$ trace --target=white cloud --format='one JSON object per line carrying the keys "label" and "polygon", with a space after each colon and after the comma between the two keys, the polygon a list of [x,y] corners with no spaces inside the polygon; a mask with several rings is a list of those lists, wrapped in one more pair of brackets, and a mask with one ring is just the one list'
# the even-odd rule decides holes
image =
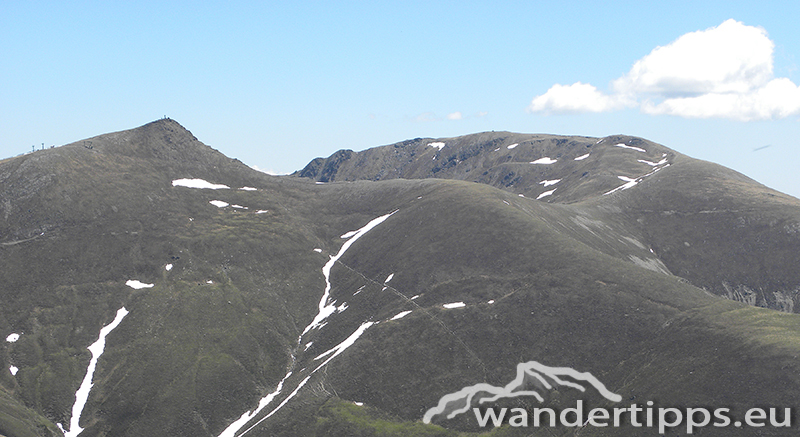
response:
{"label": "white cloud", "polygon": [[648,55],[635,62],[630,71],[612,83],[614,94],[605,94],[589,84],[555,85],[544,94],[534,98],[528,109],[533,112],[601,112],[614,110],[629,106],[639,106],[641,111],[650,114],[665,114],[693,118],[719,117],[744,120],[780,118],[800,114],[800,88],[786,78],[773,78],[773,55],[774,45],[763,28],[748,26],[731,19],[716,27],[683,35],[668,45],[657,47]]}
{"label": "white cloud", "polygon": [[463,116],[461,112],[459,111],[448,114],[446,117],[449,120],[459,120],[463,119]]}
{"label": "white cloud", "polygon": [[690,97],[667,99],[657,105],[646,101],[642,106],[643,112],[651,114],[664,114],[695,118],[705,118],[718,117],[735,119],[743,121],[780,118],[800,114],[800,88],[786,78],[779,78],[769,82],[764,86],[748,93],[711,93]]}
{"label": "white cloud", "polygon": [[553,86],[543,95],[534,98],[528,110],[533,112],[601,112],[618,109],[626,106],[624,96],[610,96],[602,93],[594,86],[578,82],[571,85],[563,85],[557,84]]}
{"label": "white cloud", "polygon": [[686,97],[712,93],[746,93],[765,85],[772,78],[774,45],[763,28],[748,26],[731,19],[714,28],[685,34],[666,46],[656,48],[649,54],[636,62],[628,73],[613,83],[614,88],[620,93],[652,94],[670,97],[675,96]]}

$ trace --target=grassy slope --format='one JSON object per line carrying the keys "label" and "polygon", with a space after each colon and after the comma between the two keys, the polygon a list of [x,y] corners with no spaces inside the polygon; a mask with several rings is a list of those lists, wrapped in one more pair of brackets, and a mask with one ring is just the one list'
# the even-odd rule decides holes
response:
{"label": "grassy slope", "polygon": [[[715,294],[754,305],[790,312],[800,312],[800,271],[796,267],[800,261],[800,202],[796,199],[769,189],[742,175],[718,165],[689,158],[660,145],[639,138],[616,135],[599,140],[590,138],[487,132],[453,138],[412,140],[359,152],[341,151],[326,159],[317,159],[295,175],[320,180],[380,180],[396,178],[443,178],[480,182],[513,193],[535,198],[546,191],[556,189],[544,202],[561,204],[572,214],[560,216],[541,210],[558,222],[559,232],[567,232],[594,248],[623,260],[680,276]],[[618,176],[635,177],[649,173],[657,168],[661,170],[641,181],[635,189],[620,191],[610,196],[602,195],[624,183]],[[530,165],[530,161],[545,156],[559,160],[553,165]],[[427,145],[434,141],[447,144],[442,150]],[[670,163],[669,167],[650,165],[664,160]],[[545,188],[541,181],[560,181]],[[616,147],[617,143],[647,151]],[[591,153],[586,159],[574,161],[587,153]]]}
{"label": "grassy slope", "polygon": [[[314,336],[314,346],[297,356],[298,368],[311,364],[315,356],[338,343],[365,320],[381,321],[312,380],[307,389],[254,435],[437,433],[453,433],[414,424],[442,395],[476,382],[507,383],[519,362],[531,360],[589,371],[626,398],[651,399],[667,404],[740,406],[798,404],[798,316],[749,308],[712,297],[676,278],[637,267],[583,242],[563,226],[578,213],[598,214],[592,206],[552,207],[483,185],[451,181],[396,181],[322,185],[259,174],[202,146],[172,123],[165,120],[134,131],[93,139],[89,150],[83,143],[17,158],[0,167],[6,218],[0,225],[0,243],[24,242],[0,247],[2,297],[0,332],[24,332],[18,344],[0,344],[1,361],[21,367],[16,379],[4,375],[5,407],[15,418],[0,417],[0,429],[11,429],[16,419],[28,421],[15,435],[47,434],[33,425],[67,421],[72,398],[90,356],[85,349],[123,303],[132,313],[110,336],[84,416],[85,435],[214,435],[272,389],[285,372],[299,331],[313,318],[323,286],[321,265],[344,244],[340,235],[394,209],[400,212],[358,241],[333,271],[333,297],[351,306]],[[257,192],[196,190],[170,186],[171,179],[197,176],[219,184],[259,187]],[[208,204],[212,198],[247,206],[250,210],[218,209]],[[123,285],[128,278],[156,284],[155,288],[135,291]],[[468,308],[445,311],[440,304],[464,300]],[[574,397],[558,392],[550,400],[564,406]],[[338,399],[363,401],[371,408],[366,412]],[[406,308],[415,312],[399,321],[385,321]],[[390,289],[382,292],[382,281],[395,272]],[[470,424],[458,421],[447,426],[468,431]],[[365,292],[352,296],[364,284]]]}
{"label": "grassy slope", "polygon": [[[154,435],[167,428],[187,435],[210,435],[225,419],[246,409],[246,402],[282,377],[291,345],[297,335],[295,318],[306,319],[314,314],[306,302],[316,300],[321,281],[317,266],[322,256],[311,251],[318,243],[304,228],[304,219],[291,213],[291,204],[303,193],[196,144],[194,139],[168,122],[159,122],[137,130],[93,139],[91,150],[78,144],[27,156],[3,168],[4,194],[11,209],[1,233],[5,242],[27,241],[2,247],[2,332],[23,332],[21,340],[13,345],[3,343],[3,362],[18,365],[16,400],[55,421],[65,423],[89,357],[86,347],[95,340],[101,326],[109,322],[117,308],[125,304],[132,314],[110,337],[95,377],[99,381],[84,412],[85,434]],[[197,176],[236,187],[257,185],[265,189],[258,192],[196,190],[171,186],[172,179]],[[208,204],[213,198],[250,206],[250,211],[222,210]],[[155,288],[136,291],[123,285],[128,278],[158,284]],[[137,151],[118,146],[128,141],[137,145]],[[168,263],[175,265],[169,273],[163,267]]]}
{"label": "grassy slope", "polygon": [[[451,182],[402,182],[379,184],[343,184],[331,202],[345,211],[363,203],[384,211],[401,208],[395,216],[360,240],[342,260],[347,269],[334,270],[335,298],[349,302],[347,333],[364,320],[384,320],[405,309],[415,310],[409,317],[375,326],[321,375],[305,400],[281,414],[257,436],[312,432],[291,418],[313,415],[313,407],[330,395],[363,402],[406,420],[416,420],[443,395],[479,381],[502,385],[511,380],[517,363],[532,360],[589,371],[630,399],[647,399],[671,406],[720,405],[740,409],[755,405],[793,405],[797,403],[798,317],[744,306],[708,295],[678,279],[624,263],[552,231],[550,225],[529,211],[528,200],[513,197],[486,186]],[[391,296],[377,288],[348,298],[362,283],[378,283],[393,272]],[[466,301],[467,309],[443,310],[441,303]],[[419,294],[412,303],[403,298]],[[349,199],[355,190],[359,201]]]}

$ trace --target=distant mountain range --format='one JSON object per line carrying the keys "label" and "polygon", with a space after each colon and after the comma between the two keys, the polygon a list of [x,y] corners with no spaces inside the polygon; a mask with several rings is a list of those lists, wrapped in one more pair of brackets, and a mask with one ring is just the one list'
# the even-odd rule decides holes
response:
{"label": "distant mountain range", "polygon": [[[419,436],[627,435],[658,434],[626,422],[623,427],[483,428],[468,411],[453,418],[425,415],[447,395],[484,384],[501,394],[497,406],[569,408],[578,399],[607,408],[654,402],[657,406],[727,408],[737,418],[753,407],[794,408],[791,426],[695,428],[695,435],[796,435],[800,399],[800,301],[800,202],[724,167],[692,158],[644,139],[620,135],[598,138],[489,132],[459,137],[415,139],[359,152],[341,150],[289,176],[267,176],[206,146],[174,120],[163,119],[146,125],[0,161],[0,436]],[[538,383],[536,373],[517,373],[523,362],[547,369],[573,369],[622,401],[551,378],[540,399],[500,390],[511,380],[516,388]],[[684,435],[685,427],[677,426],[666,435]]]}

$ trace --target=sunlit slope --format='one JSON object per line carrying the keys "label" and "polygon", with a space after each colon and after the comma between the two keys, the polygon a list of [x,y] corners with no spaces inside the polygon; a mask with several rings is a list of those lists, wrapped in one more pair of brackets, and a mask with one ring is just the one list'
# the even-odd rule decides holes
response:
{"label": "sunlit slope", "polygon": [[[19,369],[14,377],[4,370],[3,385],[18,413],[0,428],[9,436],[27,407],[53,423],[67,424],[76,392],[91,356],[86,349],[123,304],[131,313],[108,338],[106,351],[99,362],[94,387],[83,415],[86,432],[107,432],[111,435],[158,435],[157,429],[175,429],[178,435],[203,435],[196,432],[240,412],[247,397],[276,382],[289,359],[296,328],[293,320],[313,317],[313,301],[319,299],[317,238],[307,231],[304,217],[291,213],[293,201],[308,194],[227,158],[203,145],[175,122],[164,120],[139,128],[21,157],[5,163],[0,170],[4,216],[0,233],[0,288],[3,302],[0,318],[2,332],[22,334],[16,343],[2,342],[3,370],[12,365]],[[230,186],[225,190],[204,190],[172,185],[172,180],[200,177]],[[129,279],[155,286],[137,290],[125,285]],[[220,199],[232,205],[222,209],[208,203]],[[241,190],[256,185],[260,191]]]}
{"label": "sunlit slope", "polygon": [[690,158],[663,146],[640,138],[617,135],[599,139],[583,137],[488,132],[458,137],[438,139],[417,139],[357,152],[342,150],[327,158],[317,158],[294,175],[321,181],[333,181],[436,178],[466,180],[490,185],[505,191],[552,204],[561,204],[567,221],[551,215],[561,229],[597,249],[637,265],[682,277],[694,285],[730,299],[787,312],[800,312],[800,201],[770,189],[736,172],[715,164]]}
{"label": "sunlit slope", "polygon": [[[332,396],[382,410],[398,420],[416,421],[444,395],[480,382],[502,385],[513,379],[517,363],[531,360],[589,371],[626,400],[651,401],[670,406],[714,405],[721,402],[739,412],[751,405],[796,405],[797,383],[798,317],[750,307],[709,295],[678,278],[618,260],[555,230],[557,224],[535,213],[529,201],[489,187],[458,182],[435,183],[435,191],[424,191],[410,206],[386,205],[400,210],[350,249],[332,275],[332,298],[351,303],[341,318],[349,333],[363,320],[379,321],[310,384],[317,388],[305,392],[305,403],[321,402]],[[311,414],[314,410],[302,401],[291,403],[263,424],[265,430],[252,435],[311,432],[312,424],[296,423],[287,430],[285,421]],[[576,394],[563,391],[547,401],[567,407]],[[439,424],[470,430],[469,423],[456,420]],[[321,352],[329,346],[316,342],[309,352]],[[608,435],[637,435],[634,428]],[[464,303],[449,310],[448,303]],[[392,317],[411,310],[399,320]],[[352,202],[341,200],[343,209]]]}
{"label": "sunlit slope", "polygon": [[624,189],[668,166],[680,154],[666,147],[640,138],[621,135],[599,138],[501,132],[486,132],[452,138],[430,139],[416,139],[357,152],[341,150],[327,158],[317,158],[293,175],[323,182],[336,181],[437,178],[462,180],[482,183],[515,193],[549,202],[570,203]]}
{"label": "sunlit slope", "polygon": [[[646,191],[678,169],[681,157],[629,188],[602,196],[624,182],[611,174],[592,201],[552,204],[484,184],[452,180],[401,180],[328,183],[262,174],[205,146],[174,121],[164,119],[145,126],[19,157],[0,164],[0,436],[59,435],[56,424],[66,425],[91,356],[87,349],[123,306],[129,313],[107,337],[80,422],[84,436],[219,436],[244,417],[235,435],[450,435],[477,430],[465,416],[424,426],[420,419],[444,395],[481,381],[501,386],[512,379],[518,363],[532,361],[590,372],[626,400],[653,400],[665,405],[744,407],[798,405],[798,316],[755,308],[710,295],[674,273],[650,224],[649,209],[634,210],[635,194]],[[564,390],[548,394],[547,402],[568,407],[577,394]],[[612,145],[606,153],[657,154]],[[515,435],[515,430],[500,430],[492,435]],[[2,341],[14,332],[16,342]]]}
{"label": "sunlit slope", "polygon": [[[640,189],[623,191],[609,203],[638,226],[654,253],[672,272],[713,293],[750,304],[790,312],[800,312],[800,205],[798,199],[768,188],[727,168],[712,163],[681,157],[669,168],[642,183]],[[603,201],[597,200],[593,204],[599,208]]]}

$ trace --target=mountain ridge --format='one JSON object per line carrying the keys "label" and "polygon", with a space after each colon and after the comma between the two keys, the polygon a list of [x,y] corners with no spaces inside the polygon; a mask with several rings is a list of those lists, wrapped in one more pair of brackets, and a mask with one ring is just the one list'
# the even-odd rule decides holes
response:
{"label": "mountain ridge", "polygon": [[[0,205],[9,204],[0,219],[0,313],[0,339],[16,332],[18,340],[0,344],[0,435],[15,436],[61,435],[55,424],[70,424],[71,406],[90,359],[87,348],[123,305],[130,312],[108,337],[80,423],[86,436],[217,436],[274,392],[266,407],[234,435],[247,435],[486,435],[470,418],[419,422],[442,396],[477,383],[502,384],[514,378],[518,363],[532,361],[589,372],[624,399],[670,406],[725,406],[739,413],[752,406],[794,406],[799,400],[800,315],[753,307],[719,297],[692,284],[730,279],[732,284],[796,285],[784,266],[796,267],[795,207],[791,200],[676,153],[669,165],[626,189],[602,195],[624,183],[616,173],[620,169],[647,170],[636,158],[668,152],[647,143],[618,143],[651,149],[648,153],[611,144],[603,158],[630,157],[560,203],[542,201],[485,183],[437,178],[322,183],[297,176],[276,177],[260,173],[205,146],[173,120],[160,120],[138,128],[0,162]],[[583,428],[580,435],[638,435],[642,429],[626,427],[617,429]],[[569,407],[577,393],[557,389],[544,400],[557,408]],[[394,211],[392,215],[350,244],[346,253],[332,261],[358,229]],[[732,245],[760,242],[762,249],[750,252],[725,246],[723,235],[739,228]],[[557,171],[556,164],[529,164],[540,155],[521,155],[521,165]],[[751,429],[708,429],[707,435],[750,435]],[[202,189],[175,181],[197,179],[228,188]],[[487,434],[511,436],[529,433],[506,426]],[[762,435],[793,435],[797,429],[767,428]],[[307,330],[325,307],[334,309],[318,327]],[[422,142],[419,156],[448,151]],[[712,202],[718,198],[742,208],[735,213]],[[712,247],[719,261],[710,263],[701,255]],[[573,154],[548,157],[576,165]],[[532,189],[538,189],[539,178],[550,174],[531,174]],[[531,407],[532,401],[521,399],[509,405]],[[575,430],[556,428],[556,435],[573,435]],[[134,289],[127,280],[153,286]],[[543,140],[554,148],[558,136]],[[436,172],[454,172],[459,163]],[[489,154],[495,148],[473,146]]]}
{"label": "mountain ridge", "polygon": [[[629,261],[664,273],[674,273],[715,294],[750,304],[791,312],[800,310],[800,277],[795,273],[800,249],[795,229],[800,221],[800,200],[768,188],[744,175],[713,163],[697,160],[641,138],[617,135],[601,138],[489,132],[458,137],[435,139],[416,139],[356,152],[342,150],[326,158],[318,158],[292,176],[320,181],[376,180],[398,178],[435,178],[458,179],[487,184],[508,192],[554,204],[576,205],[572,224],[562,221],[561,226],[583,228],[585,241],[597,240],[597,232],[610,230],[616,240],[631,238],[631,231],[639,236],[628,242],[642,250],[632,254],[630,248],[609,247],[610,238],[600,238],[595,247],[604,246],[607,253],[625,254]],[[684,234],[686,243],[702,240],[706,253],[687,246],[683,249],[665,241]],[[742,235],[740,222],[748,222],[760,229],[758,236]],[[753,265],[747,251],[761,251],[770,262]],[[780,255],[768,254],[762,240],[770,240],[770,252],[787,242],[789,246],[779,250]],[[601,224],[583,212],[588,210],[607,217]],[[669,227],[673,235],[661,235],[661,227]],[[735,268],[721,265],[720,260],[737,264]],[[669,221],[670,214],[682,216]],[[738,235],[733,240],[726,235]]]}

